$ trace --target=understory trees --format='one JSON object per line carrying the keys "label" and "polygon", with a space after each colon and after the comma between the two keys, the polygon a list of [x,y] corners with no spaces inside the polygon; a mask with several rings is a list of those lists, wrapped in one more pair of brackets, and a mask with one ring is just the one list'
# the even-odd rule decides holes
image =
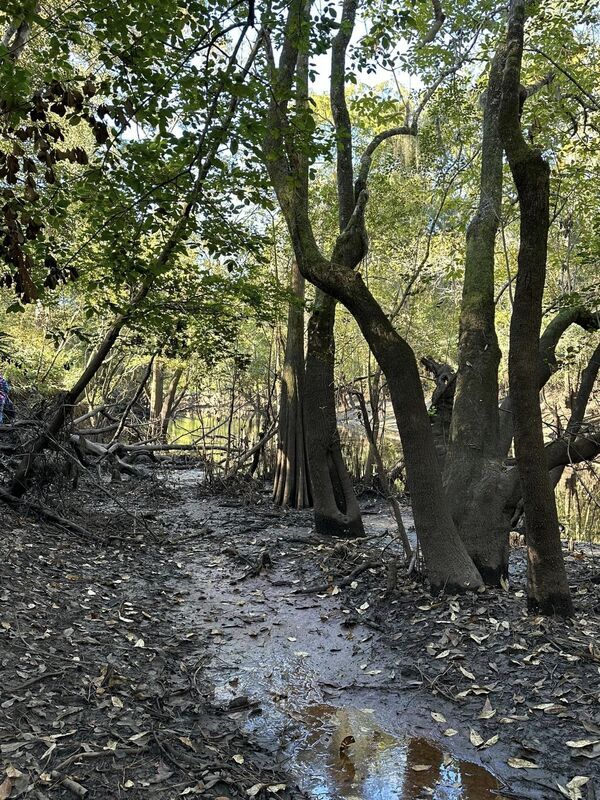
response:
{"label": "understory trees", "polygon": [[[368,251],[364,214],[368,199],[367,182],[374,153],[382,142],[393,136],[417,134],[418,113],[408,111],[405,124],[378,132],[355,165],[353,154],[353,130],[345,99],[346,52],[355,24],[357,3],[345,1],[332,49],[330,94],[337,155],[337,198],[342,226],[329,257],[316,241],[311,216],[309,166],[306,154],[313,131],[297,103],[305,56],[319,39],[308,3],[296,2],[289,9],[280,37],[279,59],[267,38],[267,69],[270,91],[262,156],[288,227],[298,267],[312,283],[341,302],[353,315],[386,378],[401,438],[416,528],[433,588],[475,588],[485,581],[496,585],[506,579],[508,560],[508,534],[517,511],[525,511],[530,539],[529,598],[531,608],[568,615],[572,611],[561,555],[554,498],[550,490],[548,453],[542,435],[537,364],[545,342],[539,340],[546,257],[544,243],[548,227],[548,195],[547,166],[538,168],[545,181],[524,177],[513,145],[524,100],[552,81],[553,75],[540,77],[529,89],[520,86],[520,61],[515,69],[515,48],[522,48],[523,26],[515,23],[520,13],[518,2],[511,6],[508,41],[501,41],[489,69],[488,86],[483,98],[484,114],[479,208],[467,232],[467,256],[461,318],[458,368],[449,440],[440,450],[446,453],[443,478],[426,410],[414,353],[392,324],[356,269]],[[494,268],[496,235],[501,214],[504,149],[520,196],[521,243],[511,331],[509,364],[511,417],[509,438],[506,446],[507,402],[499,409],[498,370],[501,356],[495,328]],[[517,465],[505,459],[514,432]],[[526,143],[524,150],[539,166],[544,163]],[[509,118],[513,127],[510,135],[506,126]]]}
{"label": "understory trees", "polygon": [[[360,535],[365,531],[340,441],[340,391],[352,407],[347,429],[362,418],[384,494],[392,496],[376,437],[390,423],[383,408],[390,397],[404,460],[401,465],[429,580],[434,590],[460,590],[507,584],[510,529],[525,526],[529,559],[529,602],[531,609],[568,615],[572,612],[553,491],[564,466],[600,453],[598,431],[585,418],[598,374],[598,352],[581,333],[599,330],[598,293],[589,281],[600,251],[598,225],[597,79],[594,74],[596,12],[567,0],[559,15],[542,3],[525,11],[522,0],[507,7],[492,0],[400,3],[347,0],[318,7],[307,0],[263,4],[154,0],[144,9],[117,1],[107,16],[105,4],[89,0],[70,8],[12,4],[0,16],[5,31],[0,51],[0,187],[2,196],[1,295],[10,314],[55,343],[55,356],[28,372],[51,390],[8,482],[14,500],[29,491],[43,452],[79,437],[69,418],[82,399],[101,408],[110,392],[121,417],[105,420],[93,446],[106,452],[122,434],[141,437],[127,421],[142,399],[149,448],[188,447],[172,441],[174,409],[216,437],[203,451],[221,455],[213,469],[227,480],[252,457],[244,488],[252,487],[258,462],[270,473],[264,446],[279,429],[272,499],[281,506],[314,508],[315,527],[320,534]],[[275,229],[288,228],[284,250],[291,277],[283,279],[266,216]],[[555,377],[567,359],[578,362],[568,381],[568,422]],[[98,389],[128,349],[122,389]],[[437,381],[431,409],[427,407],[419,361]],[[42,317],[50,307],[65,330],[45,329]],[[211,419],[218,393],[225,394],[226,418]],[[227,358],[231,373],[214,377]],[[365,380],[374,419],[369,424]]]}

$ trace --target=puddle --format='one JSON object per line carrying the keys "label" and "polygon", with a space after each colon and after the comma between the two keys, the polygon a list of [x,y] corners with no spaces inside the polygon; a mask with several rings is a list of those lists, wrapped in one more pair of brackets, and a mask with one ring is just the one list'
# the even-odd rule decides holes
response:
{"label": "puddle", "polygon": [[[212,648],[205,670],[214,688],[214,701],[239,719],[254,740],[273,755],[274,762],[289,772],[291,782],[315,800],[500,800],[504,784],[482,766],[461,759],[460,744],[450,741],[437,744],[424,737],[430,736],[429,714],[413,707],[413,694],[402,690],[402,681],[390,659],[381,662],[377,641],[372,632],[356,623],[350,631],[344,626],[345,614],[337,597],[294,595],[291,581],[276,585],[261,577],[239,584],[231,580],[231,564],[221,553],[202,549],[188,568],[193,578],[186,601],[178,612],[191,628],[209,629]],[[193,501],[181,507],[190,518],[222,514],[216,504]],[[270,544],[275,557],[286,544]],[[293,566],[299,556],[288,556],[288,569]],[[229,546],[227,537],[223,537],[219,547]]]}
{"label": "puddle", "polygon": [[436,747],[433,743],[421,738],[397,738],[379,727],[372,713],[365,710],[318,705],[306,709],[297,721],[306,725],[306,735],[289,747],[293,770],[303,789],[317,800],[420,800],[427,797],[436,800],[483,800],[501,797],[499,782],[483,768],[471,763],[458,760]]}
{"label": "puddle", "polygon": [[[392,733],[380,726],[374,709],[331,705],[319,702],[302,708],[298,701],[303,694],[308,702],[316,696],[298,671],[293,689],[280,673],[271,675],[271,689],[252,681],[251,699],[260,701],[260,706],[248,718],[246,728],[264,748],[284,754],[286,767],[302,790],[315,800],[502,800],[501,783],[483,767],[456,757],[424,738]],[[215,695],[218,701],[227,704],[245,684],[244,677],[233,679],[230,684],[217,688]]]}

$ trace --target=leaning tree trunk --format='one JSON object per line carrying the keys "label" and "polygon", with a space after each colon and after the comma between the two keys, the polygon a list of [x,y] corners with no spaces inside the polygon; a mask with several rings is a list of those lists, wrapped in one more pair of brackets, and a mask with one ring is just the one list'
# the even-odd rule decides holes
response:
{"label": "leaning tree trunk", "polygon": [[533,367],[537,364],[545,282],[549,220],[549,167],[540,152],[530,147],[523,137],[520,120],[520,82],[525,14],[524,0],[512,0],[508,31],[506,65],[504,69],[500,131],[519,198],[520,214],[520,241],[517,276],[510,329],[509,380],[513,411],[514,443],[527,526],[528,568],[528,604],[533,611],[570,616],[573,610],[562,551],[554,493],[549,477],[544,442],[537,370]]}
{"label": "leaning tree trunk", "polygon": [[122,329],[127,323],[134,309],[140,305],[150,290],[153,280],[148,280],[139,290],[128,312],[118,315],[89,360],[82,374],[71,389],[61,394],[60,398],[43,431],[34,441],[22,458],[11,480],[9,488],[10,494],[16,497],[22,497],[28,489],[35,472],[40,455],[48,448],[54,445],[59,434],[81,395],[99,370],[118,337]]}
{"label": "leaning tree trunk", "polygon": [[498,369],[501,355],[496,335],[494,289],[495,241],[501,209],[503,152],[498,126],[502,89],[504,54],[501,49],[492,61],[484,106],[479,206],[467,230],[465,270],[461,308],[458,361],[448,447],[444,467],[445,485],[454,520],[466,548],[486,583],[496,586],[508,573],[509,521],[506,517],[500,489],[504,474],[497,452],[498,430]]}
{"label": "leaning tree trunk", "polygon": [[308,463],[306,449],[303,401],[304,389],[304,279],[294,261],[291,268],[291,289],[293,296],[289,306],[286,345],[282,371],[279,420],[279,433],[273,495],[276,504],[298,508],[310,506],[311,500],[308,476]]}
{"label": "leaning tree trunk", "polygon": [[175,369],[164,397],[160,411],[160,427],[161,439],[166,440],[169,426],[172,417],[175,413],[177,404],[177,391],[184,369],[180,366]]}
{"label": "leaning tree trunk", "polygon": [[326,535],[353,536],[365,535],[360,511],[349,474],[343,459],[337,423],[334,389],[334,368],[335,346],[334,328],[336,303],[334,299],[316,289],[314,309],[309,322],[305,380],[304,404],[306,419],[306,438],[316,531]]}
{"label": "leaning tree trunk", "polygon": [[273,88],[263,143],[264,161],[286,221],[300,270],[314,284],[343,303],[356,320],[387,380],[405,456],[408,487],[411,494],[416,526],[433,591],[475,589],[482,585],[482,580],[456,531],[445,495],[415,355],[406,341],[400,336],[355,269],[368,250],[363,217],[367,200],[366,182],[374,150],[383,139],[397,133],[414,132],[414,128],[394,129],[375,138],[362,156],[359,177],[354,185],[352,170],[352,135],[344,96],[345,54],[354,25],[357,0],[344,0],[341,24],[332,49],[331,99],[338,144],[338,193],[341,215],[350,212],[350,218],[336,242],[331,258],[325,258],[317,245],[309,216],[308,163],[301,143],[296,143],[293,133],[301,127],[291,123],[288,97],[293,94],[299,51],[308,52],[306,38],[310,31],[310,6],[302,0],[292,0],[288,8],[278,67],[271,61]]}

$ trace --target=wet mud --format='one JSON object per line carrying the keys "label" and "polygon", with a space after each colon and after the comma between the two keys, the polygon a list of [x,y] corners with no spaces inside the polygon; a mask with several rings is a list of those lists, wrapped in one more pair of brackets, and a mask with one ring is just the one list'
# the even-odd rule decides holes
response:
{"label": "wet mud", "polygon": [[[428,712],[422,712],[413,693],[396,691],[395,670],[376,668],[380,643],[370,628],[359,623],[346,626],[349,609],[341,608],[338,595],[296,593],[301,584],[302,566],[307,566],[302,538],[319,548],[311,536],[311,526],[286,527],[286,522],[264,526],[260,532],[246,531],[248,545],[264,548],[268,541],[271,560],[285,561],[285,572],[241,579],[232,578],[231,560],[241,546],[233,531],[224,532],[221,554],[201,552],[186,566],[189,579],[178,610],[192,631],[198,626],[210,626],[212,646],[204,670],[214,685],[215,702],[237,717],[261,747],[271,750],[286,766],[302,791],[316,800],[483,800],[502,797],[502,782],[482,765],[462,757],[447,744],[434,741]],[[217,501],[191,501],[180,508],[181,517],[210,525],[224,514]],[[372,528],[380,533],[386,528],[380,514]],[[233,526],[239,535],[240,515],[234,514],[238,523]]]}

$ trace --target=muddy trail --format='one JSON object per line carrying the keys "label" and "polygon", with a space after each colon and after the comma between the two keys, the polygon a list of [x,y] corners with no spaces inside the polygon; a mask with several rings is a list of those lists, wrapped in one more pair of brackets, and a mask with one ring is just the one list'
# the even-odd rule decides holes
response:
{"label": "muddy trail", "polygon": [[600,798],[600,645],[598,563],[593,548],[580,546],[566,557],[579,615],[571,624],[525,614],[525,551],[513,550],[510,588],[468,596],[431,598],[422,583],[403,574],[390,516],[375,499],[364,503],[366,538],[344,542],[317,538],[309,514],[272,508],[268,493],[253,487],[238,498],[199,492],[195,471],[181,471],[110,487],[110,496],[89,485],[66,497],[62,510],[90,532],[85,539],[7,511],[0,569],[0,754],[0,797],[179,798],[316,798],[320,800],[485,800],[495,798]]}

